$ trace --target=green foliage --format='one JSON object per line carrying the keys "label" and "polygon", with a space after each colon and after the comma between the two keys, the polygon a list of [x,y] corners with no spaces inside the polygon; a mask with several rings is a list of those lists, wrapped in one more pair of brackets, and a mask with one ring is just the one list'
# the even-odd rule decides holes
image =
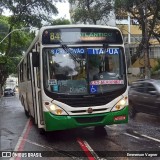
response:
{"label": "green foliage", "polygon": [[48,0],[13,0],[15,1],[7,0],[1,0],[2,2],[2,7],[6,9],[9,9],[12,14],[12,16],[10,16],[9,23],[11,26],[15,26],[18,24],[19,26],[20,22],[23,26],[32,26],[41,27],[42,25],[42,21],[44,21],[48,23],[51,21],[52,17],[52,15],[56,15],[58,12],[56,7]]}
{"label": "green foliage", "polygon": [[[22,56],[22,53],[27,50],[27,49],[29,46],[35,35],[36,34],[25,31],[16,31],[12,33],[11,45],[12,44],[10,49],[11,49],[10,55],[6,54],[7,49],[8,45],[8,40],[7,38],[1,43],[0,48],[0,84],[3,85],[4,85],[5,81],[8,76],[9,75],[13,73],[16,74],[17,72],[17,66]],[[0,16],[0,41],[8,34],[9,26],[9,18],[4,16]],[[3,32],[1,31],[5,31],[5,33]],[[21,27],[20,25],[19,28]]]}
{"label": "green foliage", "polygon": [[80,0],[82,1],[76,0],[70,0],[69,2],[72,4],[76,4],[77,6],[77,8],[73,11],[73,15],[72,17],[75,23],[76,22],[80,22],[85,23],[89,22],[91,24],[95,24],[99,21],[103,21],[104,20],[106,21],[109,16],[110,12],[113,8],[112,7],[112,0],[104,1],[98,0],[92,1],[94,0]]}
{"label": "green foliage", "polygon": [[[8,21],[8,17],[7,17],[0,15],[0,41],[8,34],[9,26]],[[3,45],[0,44],[0,53],[5,53],[6,43],[7,45],[7,41],[6,39],[3,43]]]}
{"label": "green foliage", "polygon": [[[38,27],[38,28],[42,26],[42,23],[50,24],[52,20],[52,16],[57,14],[58,13],[57,9],[50,0],[1,0],[0,5],[0,12],[4,10],[4,9],[8,9],[12,15],[9,17],[7,17],[0,15],[0,41],[4,40],[0,45],[0,57],[1,61],[5,61],[5,62],[2,66],[1,64],[0,73],[4,73],[1,76],[1,80],[0,84],[4,84],[5,80],[9,74],[17,72],[16,71],[16,66],[20,59],[16,57],[21,57],[23,52],[26,51],[34,37],[34,33],[27,32],[20,30],[16,31],[16,29],[21,29],[21,28],[30,26],[34,27]],[[6,40],[4,37],[7,36]]]}
{"label": "green foliage", "polygon": [[21,57],[11,57],[3,55],[4,56],[0,55],[0,75],[1,79],[0,77],[0,83],[2,87],[4,85],[5,81],[8,76],[9,75],[13,73],[16,73],[17,71],[17,64],[18,64]]}
{"label": "green foliage", "polygon": [[139,27],[142,31],[142,37],[141,42],[140,42],[138,47],[137,48],[136,54],[134,54],[131,58],[132,64],[136,61],[138,57],[140,57],[143,52],[143,50],[146,50],[146,46],[149,46],[149,43],[150,39],[154,37],[160,44],[160,36],[159,32],[160,28],[160,21],[158,20],[158,16],[160,13],[160,0],[115,0],[115,9],[116,17],[127,17],[129,12],[131,18],[137,20],[138,24],[139,22]]}
{"label": "green foliage", "polygon": [[70,24],[70,21],[68,19],[60,18],[58,19],[57,19],[51,22],[51,25],[63,25]]}
{"label": "green foliage", "polygon": [[157,65],[156,66],[152,68],[152,71],[153,73],[157,71],[160,71],[160,59],[157,59]]}
{"label": "green foliage", "polygon": [[[148,33],[147,37],[148,37],[147,41],[149,41],[150,37],[155,37],[160,43],[160,38],[159,34],[160,24],[159,18],[160,12],[160,0],[122,0],[115,0],[115,10],[116,16],[120,16],[123,17],[124,15],[124,13],[126,17],[129,12],[132,18],[137,20],[142,31],[142,35],[144,39],[141,40],[144,41],[146,41],[146,39],[144,35],[146,25],[145,24],[146,19],[147,21],[147,29]],[[143,42],[142,43],[143,46]]]}
{"label": "green foliage", "polygon": [[20,31],[16,32],[17,31],[13,32],[12,37],[12,43],[10,56],[13,57],[13,56],[22,55],[24,51],[26,51],[31,43],[35,36],[35,33],[33,32]]}
{"label": "green foliage", "polygon": [[[10,57],[13,57],[18,55],[22,55],[23,51],[25,51],[29,46],[34,37],[34,33],[32,33],[25,31],[21,30],[23,31],[16,31],[12,33],[12,36],[10,50],[11,50]],[[4,16],[0,16],[0,27],[2,26],[2,28],[0,28],[0,42],[8,33],[9,27],[9,18]],[[7,38],[1,43],[0,48],[0,53],[3,54],[7,55],[6,51],[7,51],[8,44],[8,40]],[[20,25],[19,28],[21,27]]]}

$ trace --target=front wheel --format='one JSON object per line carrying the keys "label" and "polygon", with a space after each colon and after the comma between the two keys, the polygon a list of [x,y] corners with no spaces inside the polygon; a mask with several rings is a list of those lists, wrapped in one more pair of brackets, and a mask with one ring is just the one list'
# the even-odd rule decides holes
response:
{"label": "front wheel", "polygon": [[129,105],[129,116],[131,119],[135,118],[136,114],[136,112],[134,108],[133,107],[133,103],[130,102]]}
{"label": "front wheel", "polygon": [[46,133],[45,129],[43,128],[39,128],[39,132],[41,135],[45,135]]}
{"label": "front wheel", "polygon": [[107,132],[104,125],[100,126],[95,126],[94,131],[95,131],[95,135],[100,136],[98,135],[105,136],[107,135]]}
{"label": "front wheel", "polygon": [[30,117],[29,112],[25,109],[24,109],[26,117],[29,118]]}

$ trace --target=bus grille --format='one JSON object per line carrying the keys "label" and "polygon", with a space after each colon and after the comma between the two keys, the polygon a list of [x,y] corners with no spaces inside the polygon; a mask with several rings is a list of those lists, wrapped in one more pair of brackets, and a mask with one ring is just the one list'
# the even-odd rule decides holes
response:
{"label": "bus grille", "polygon": [[110,102],[118,96],[101,96],[99,97],[90,97],[74,98],[59,98],[55,99],[57,100],[68,105],[72,107],[86,107],[99,106],[104,105]]}
{"label": "bus grille", "polygon": [[95,117],[78,117],[74,119],[79,123],[92,123],[101,122],[104,118],[104,116],[99,116]]}

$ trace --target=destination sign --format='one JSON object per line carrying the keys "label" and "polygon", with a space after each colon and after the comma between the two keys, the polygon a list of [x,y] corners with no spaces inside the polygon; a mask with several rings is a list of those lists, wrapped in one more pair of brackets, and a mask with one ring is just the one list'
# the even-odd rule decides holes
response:
{"label": "destination sign", "polygon": [[101,28],[94,28],[84,27],[80,28],[76,27],[77,28],[66,28],[48,29],[44,30],[42,34],[42,44],[57,44],[64,43],[66,44],[70,43],[74,44],[89,43],[102,43],[117,44],[121,44],[123,43],[122,38],[120,31],[115,29]]}
{"label": "destination sign", "polygon": [[100,85],[113,84],[124,84],[124,81],[122,80],[95,80],[97,81],[92,81],[91,80],[90,85]]}
{"label": "destination sign", "polygon": [[[88,49],[80,48],[69,48],[69,49],[68,51],[73,54],[85,54],[87,52],[89,54],[97,55],[101,54],[105,54],[116,55],[120,53],[120,49],[118,48],[109,48],[106,50],[105,50],[102,48],[86,48]],[[56,49],[53,49],[51,50],[52,54],[65,54],[67,53],[64,49],[60,48]]]}
{"label": "destination sign", "polygon": [[97,33],[93,32],[86,33],[88,32],[82,32],[81,35],[80,39],[83,41],[93,41],[97,40],[98,42],[100,40],[105,41],[108,37],[108,39],[112,37],[113,35],[113,33],[105,33],[101,32]]}

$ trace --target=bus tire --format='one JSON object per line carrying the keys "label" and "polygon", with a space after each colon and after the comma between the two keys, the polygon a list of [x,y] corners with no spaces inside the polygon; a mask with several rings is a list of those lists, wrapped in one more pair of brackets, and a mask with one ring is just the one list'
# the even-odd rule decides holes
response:
{"label": "bus tire", "polygon": [[26,117],[30,118],[28,117],[30,117],[29,112],[25,109],[24,109]]}
{"label": "bus tire", "polygon": [[106,136],[107,134],[105,127],[105,125],[100,125],[102,126],[95,126],[94,129],[96,135]]}
{"label": "bus tire", "polygon": [[28,119],[30,117],[29,113],[25,108],[24,98],[22,96],[21,101],[22,106],[23,104],[25,114]]}
{"label": "bus tire", "polygon": [[47,132],[43,129],[45,128],[39,128],[39,132],[41,135],[45,135],[46,133]]}
{"label": "bus tire", "polygon": [[136,111],[133,107],[133,103],[131,102],[129,102],[129,117],[132,119],[134,119],[136,115]]}

